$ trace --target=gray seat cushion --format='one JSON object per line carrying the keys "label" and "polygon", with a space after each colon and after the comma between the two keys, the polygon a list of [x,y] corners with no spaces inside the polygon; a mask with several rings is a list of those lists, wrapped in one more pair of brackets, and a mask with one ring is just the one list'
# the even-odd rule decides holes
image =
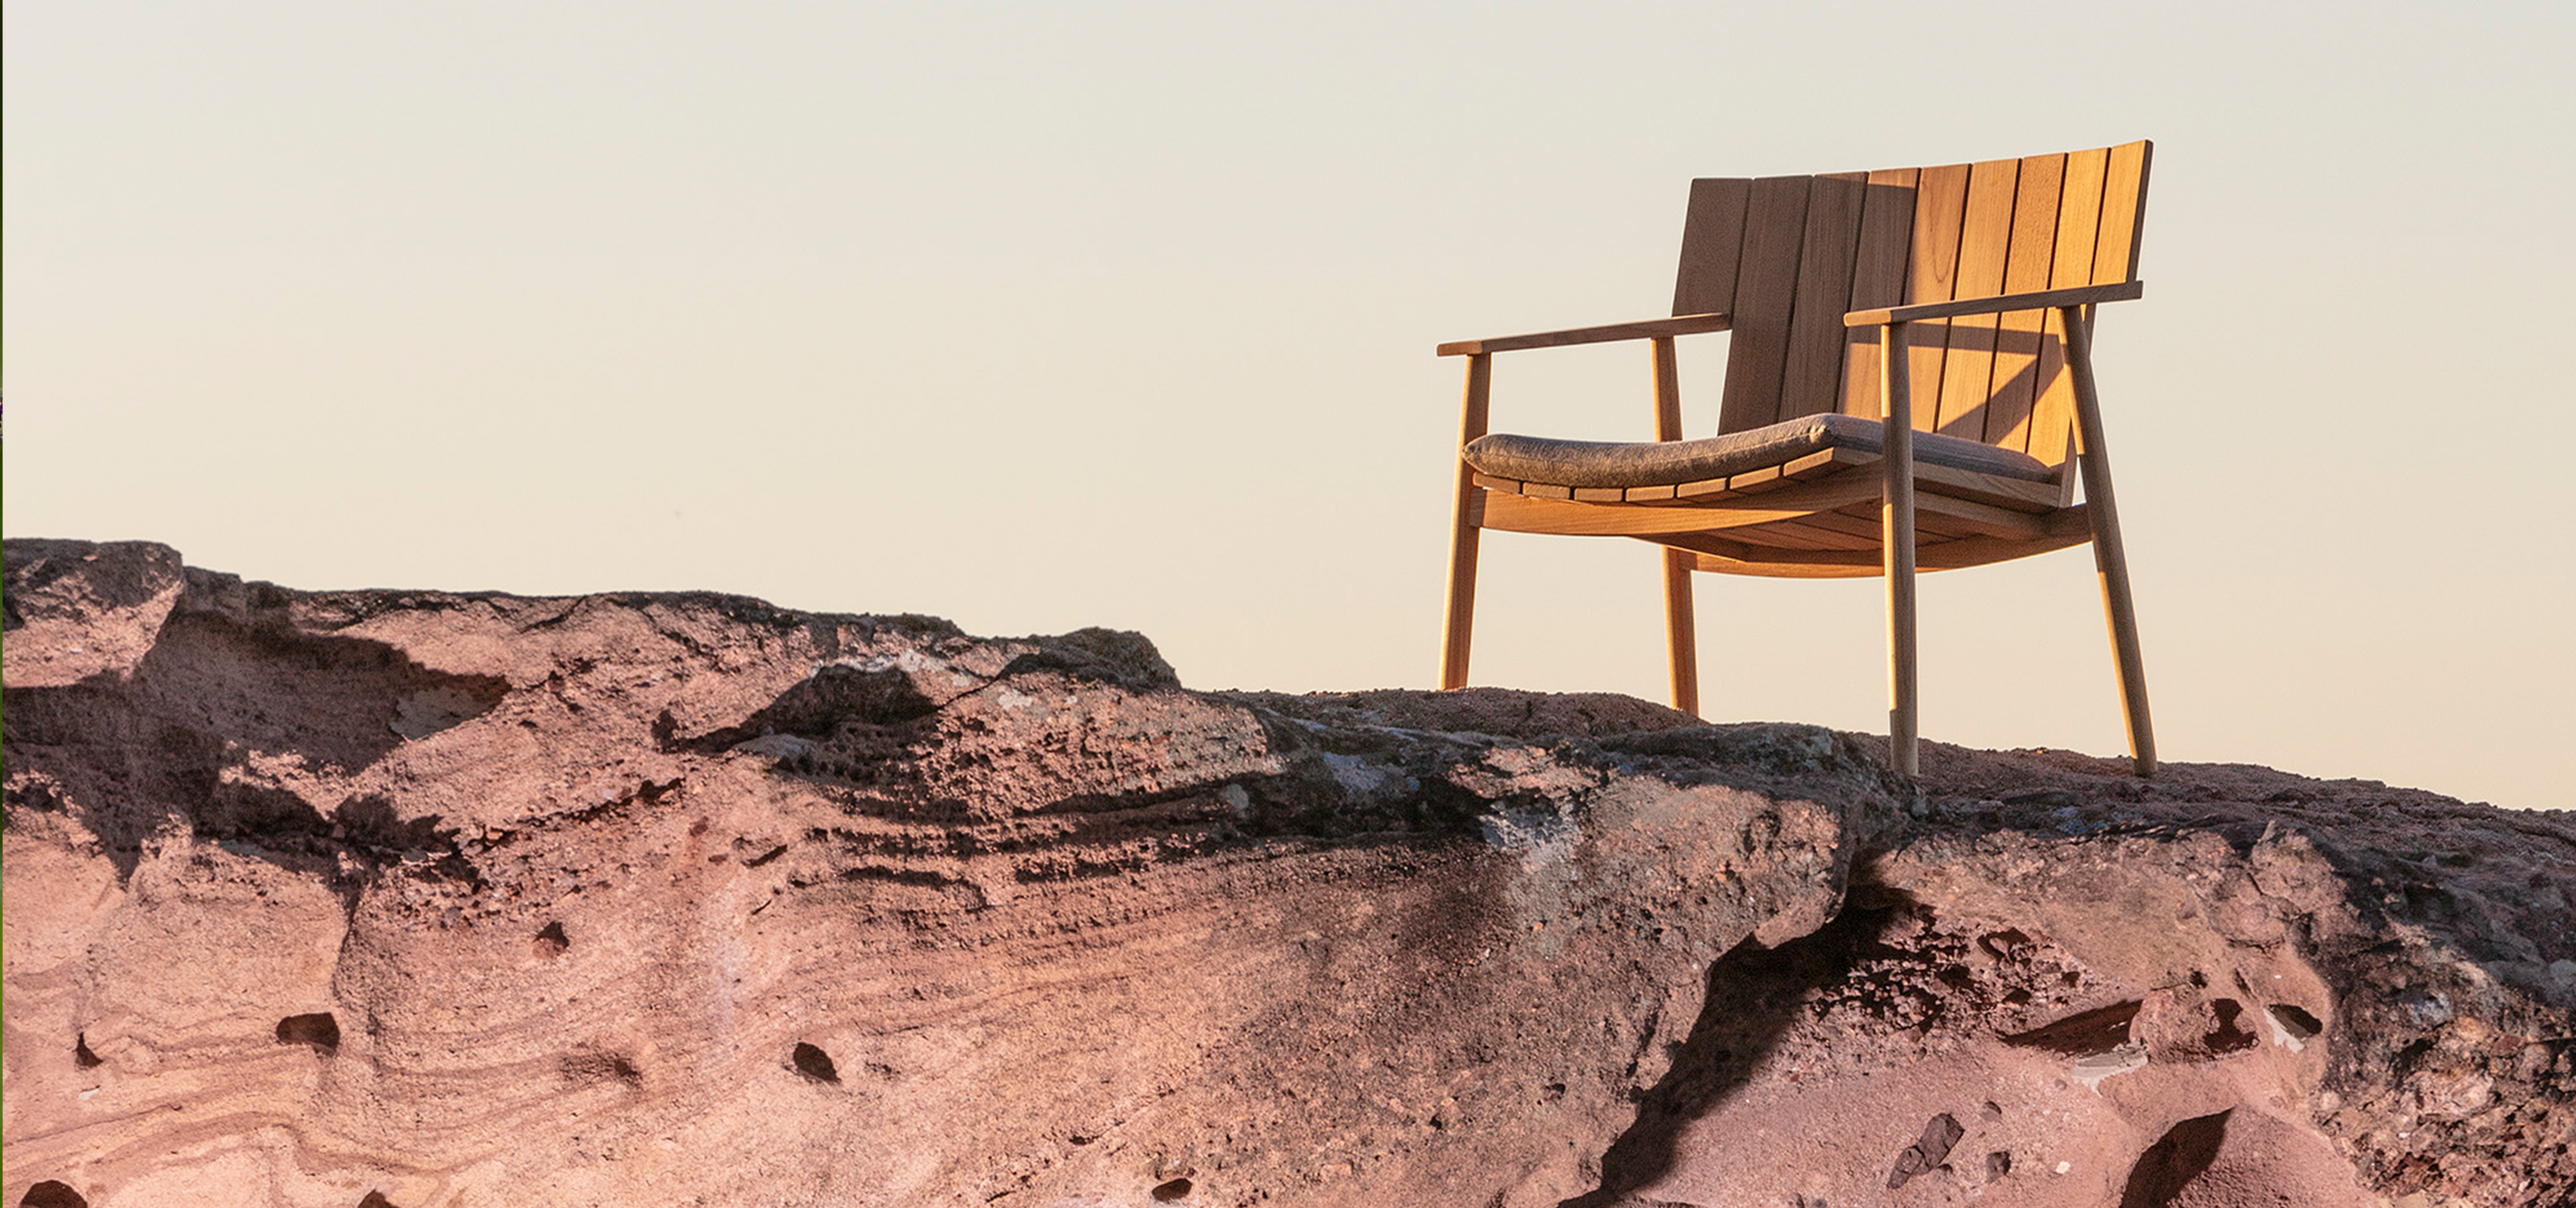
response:
{"label": "gray seat cushion", "polygon": [[[1680,485],[1781,465],[1800,457],[1838,446],[1878,454],[1882,449],[1882,425],[1876,420],[1830,413],[1806,416],[1757,429],[1696,440],[1633,443],[1573,441],[1500,433],[1483,436],[1465,446],[1464,459],[1475,468],[1494,477],[1556,486],[1600,488]],[[2055,477],[2052,468],[2025,454],[1966,439],[1917,432],[1913,444],[1915,461],[2023,480],[2048,481]]]}

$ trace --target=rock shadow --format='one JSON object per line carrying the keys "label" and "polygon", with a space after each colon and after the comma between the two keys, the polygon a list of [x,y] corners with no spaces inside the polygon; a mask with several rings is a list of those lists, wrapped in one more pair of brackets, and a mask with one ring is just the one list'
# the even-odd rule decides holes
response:
{"label": "rock shadow", "polygon": [[251,753],[288,759],[322,775],[355,773],[404,744],[479,717],[499,704],[509,687],[498,677],[448,673],[425,667],[384,642],[269,625],[247,625],[209,613],[174,613],[130,677],[96,676],[75,685],[7,690],[6,761],[14,776],[8,805],[45,811],[76,807],[123,877],[132,873],[146,839],[176,818],[207,837],[296,846],[328,834],[335,820],[356,840],[391,846],[436,846],[435,819],[398,821],[390,804],[374,798],[344,802],[332,821],[296,793],[227,774]]}
{"label": "rock shadow", "polygon": [[2119,1208],[2171,1208],[2191,1184],[2214,1163],[2226,1138],[2231,1108],[2212,1114],[2180,1121],[2138,1157],[2125,1183]]}
{"label": "rock shadow", "polygon": [[1665,1077],[1641,1099],[1637,1120],[1602,1154],[1600,1187],[1562,1203],[1559,1208],[1608,1208],[1672,1169],[1680,1136],[1690,1123],[1706,1116],[1748,1083],[1819,991],[1846,982],[1858,966],[1880,952],[1895,922],[1916,905],[1909,895],[1889,887],[1855,881],[1840,912],[1820,930],[1770,949],[1748,937],[1711,965],[1704,1008]]}

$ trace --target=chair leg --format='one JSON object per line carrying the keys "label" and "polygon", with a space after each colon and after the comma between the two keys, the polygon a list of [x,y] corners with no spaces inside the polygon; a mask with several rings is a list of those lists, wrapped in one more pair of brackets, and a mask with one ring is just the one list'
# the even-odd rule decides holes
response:
{"label": "chair leg", "polygon": [[2153,776],[2157,765],[2136,620],[2090,352],[2090,330],[2079,307],[2066,307],[2060,313],[2076,407],[2078,459],[2093,536],[2094,553],[2114,652],[2123,709],[2135,768],[2139,776]]}
{"label": "chair leg", "polygon": [[[1446,690],[1464,687],[1468,679],[1476,572],[1481,530],[1476,513],[1479,490],[1473,480],[1474,471],[1462,458],[1457,466],[1450,567],[1444,623],[1439,688]],[[1491,377],[1491,354],[1473,354],[1468,359],[1462,404],[1460,447],[1486,433],[1488,425]]]}
{"label": "chair leg", "polygon": [[1893,489],[1882,508],[1883,570],[1887,581],[1891,761],[1898,774],[1911,778],[1919,773],[1918,652],[1914,512],[1910,475],[1891,471],[1891,477],[1907,478],[1901,499]]}
{"label": "chair leg", "polygon": [[1904,328],[1900,323],[1881,326],[1883,439],[1882,555],[1886,582],[1889,645],[1890,738],[1891,762],[1897,774],[1911,778],[1919,772],[1915,512],[1910,386]]}
{"label": "chair leg", "polygon": [[1691,578],[1695,568],[1695,558],[1689,551],[1667,548],[1662,550],[1672,698],[1674,709],[1699,717],[1695,621]]}
{"label": "chair leg", "polygon": [[[1675,709],[1695,716],[1699,714],[1694,618],[1691,579],[1697,562],[1693,553],[1666,547],[1662,552],[1672,702]],[[1654,424],[1656,441],[1677,441],[1683,438],[1677,355],[1672,336],[1658,336],[1650,341],[1655,409]]]}
{"label": "chair leg", "polygon": [[2116,664],[2125,722],[2136,772],[2140,777],[2154,776],[2157,765],[2139,636],[2124,552],[2119,539],[2115,515],[2095,510],[2095,557]]}
{"label": "chair leg", "polygon": [[1477,557],[1481,530],[1462,516],[1453,533],[1452,552],[1443,635],[1440,688],[1446,690],[1464,687],[1467,683],[1471,643]]}

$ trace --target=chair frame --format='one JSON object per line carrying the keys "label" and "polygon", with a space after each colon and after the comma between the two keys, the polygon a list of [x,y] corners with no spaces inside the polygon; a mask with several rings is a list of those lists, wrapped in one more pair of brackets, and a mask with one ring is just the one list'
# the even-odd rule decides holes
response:
{"label": "chair frame", "polygon": [[[1638,490],[1545,488],[1493,479],[1458,459],[1440,685],[1449,690],[1467,685],[1480,537],[1484,528],[1586,535],[1623,535],[1661,543],[1672,702],[1682,712],[1698,713],[1698,679],[1691,574],[1696,570],[1792,577],[1883,576],[1886,580],[1891,764],[1909,778],[1919,772],[1916,575],[1922,570],[1984,564],[2085,543],[2092,544],[2134,768],[2141,777],[2154,774],[2156,758],[2135,612],[2092,359],[2092,312],[2099,304],[2139,298],[2141,282],[2121,282],[1850,310],[1840,317],[1846,329],[1875,329],[1878,410],[1884,433],[1884,454],[1853,456],[1837,449],[1799,460],[1757,494],[1713,488],[1697,502],[1666,487],[1642,502]],[[2073,466],[2061,466],[2055,483],[2021,482],[1916,462],[1908,329],[1926,321],[2023,311],[2053,312],[2072,389]],[[1733,328],[1728,313],[1702,314],[1441,344],[1438,355],[1466,357],[1459,448],[1488,433],[1494,355],[1501,352],[1643,339],[1652,359],[1655,440],[1682,439],[1675,338]],[[1861,504],[1873,493],[1878,504],[1875,566],[1861,561],[1859,550],[1798,553],[1713,539],[1731,527],[1802,521]],[[1928,565],[1918,558],[1917,527],[1928,512],[1975,535],[1932,546]],[[1794,482],[1802,469],[1821,468],[1823,481]],[[1877,474],[1836,473],[1875,460]],[[2079,475],[2085,501],[2071,499]]]}

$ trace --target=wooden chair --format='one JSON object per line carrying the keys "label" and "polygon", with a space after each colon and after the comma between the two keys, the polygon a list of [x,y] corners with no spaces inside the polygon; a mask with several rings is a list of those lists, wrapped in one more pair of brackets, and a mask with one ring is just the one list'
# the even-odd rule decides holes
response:
{"label": "wooden chair", "polygon": [[[1437,353],[1467,357],[1441,686],[1466,684],[1479,536],[1483,530],[1632,537],[1662,545],[1674,706],[1697,713],[1691,571],[1787,577],[1886,576],[1893,764],[1907,776],[1917,771],[1915,575],[2093,543],[2135,768],[2145,776],[2156,766],[2142,664],[2089,348],[2094,306],[2142,295],[2135,275],[2151,147],[2144,141],[2104,149],[1929,168],[1692,182],[1672,318],[1442,344]],[[1488,433],[1488,400],[1495,353],[1636,338],[1650,343],[1655,443],[1604,444]],[[1683,442],[1674,342],[1678,335],[1732,331],[1717,437]]]}

